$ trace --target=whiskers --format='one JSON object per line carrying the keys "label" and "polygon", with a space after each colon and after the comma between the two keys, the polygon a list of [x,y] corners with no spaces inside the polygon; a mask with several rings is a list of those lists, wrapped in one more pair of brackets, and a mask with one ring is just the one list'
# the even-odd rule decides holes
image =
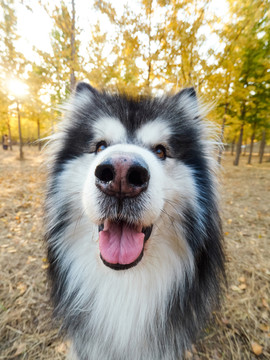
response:
{"label": "whiskers", "polygon": [[80,224],[82,219],[85,214],[86,210],[84,209],[83,209],[77,219],[75,223],[74,229],[73,232],[73,237],[75,234],[77,229]]}
{"label": "whiskers", "polygon": [[[161,217],[163,222],[166,223],[166,228],[169,228],[167,223],[167,219],[169,219],[170,225],[173,230],[176,237],[178,236],[179,230],[179,224],[181,220],[181,207],[180,207],[178,202],[164,198],[165,203],[173,209],[172,213],[169,212],[169,209],[164,209],[166,208],[161,209],[162,216]],[[165,218],[163,217],[166,217],[166,219]]]}

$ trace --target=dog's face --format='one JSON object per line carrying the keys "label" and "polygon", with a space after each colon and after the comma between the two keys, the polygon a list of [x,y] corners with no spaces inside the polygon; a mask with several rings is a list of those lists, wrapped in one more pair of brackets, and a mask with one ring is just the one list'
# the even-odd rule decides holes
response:
{"label": "dog's face", "polygon": [[171,242],[170,246],[184,252],[188,251],[184,234],[181,235],[183,220],[186,212],[198,210],[198,192],[194,174],[197,167],[201,165],[201,139],[197,100],[193,89],[187,89],[174,96],[152,100],[142,99],[137,101],[101,94],[86,84],[80,83],[74,97],[65,134],[63,150],[59,155],[59,164],[74,158],[85,157],[83,174],[77,175],[80,188],[82,211],[98,231],[100,257],[105,265],[116,270],[127,269],[138,264],[147,252],[148,243],[155,242],[155,237],[164,238],[164,241]]}
{"label": "dog's face", "polygon": [[[102,259],[105,264],[115,269],[126,269],[137,264],[143,255],[144,245],[151,235],[155,233],[157,226],[162,226],[160,219],[162,215],[176,220],[181,206],[185,206],[187,201],[191,202],[194,196],[193,181],[189,170],[183,164],[173,160],[173,151],[169,145],[170,128],[159,119],[154,120],[149,123],[144,124],[129,135],[120,120],[113,118],[102,118],[92,127],[93,135],[92,143],[93,159],[84,185],[83,196],[83,202],[85,210],[92,222],[99,226],[99,247]],[[173,226],[172,221],[169,226]]]}

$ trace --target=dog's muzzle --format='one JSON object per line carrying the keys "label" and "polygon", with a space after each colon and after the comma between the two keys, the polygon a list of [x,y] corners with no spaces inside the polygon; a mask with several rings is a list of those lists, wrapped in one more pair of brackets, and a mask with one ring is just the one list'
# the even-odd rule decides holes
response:
{"label": "dog's muzzle", "polygon": [[[130,202],[142,203],[141,194],[148,189],[150,175],[148,166],[142,157],[132,154],[122,154],[116,153],[105,159],[95,168],[95,182],[96,186],[106,198],[116,202],[111,213],[109,209],[106,219],[102,219],[102,223],[99,227],[99,241],[100,257],[105,265],[115,270],[125,270],[135,266],[139,263],[143,256],[145,242],[147,241],[151,234],[152,230],[152,226],[144,227],[140,220],[136,221],[137,213],[133,214]],[[122,209],[122,215],[115,216],[119,209]],[[125,204],[125,215],[123,218],[123,204]],[[133,219],[132,224],[129,220],[132,214]],[[114,209],[118,209],[116,213]]]}

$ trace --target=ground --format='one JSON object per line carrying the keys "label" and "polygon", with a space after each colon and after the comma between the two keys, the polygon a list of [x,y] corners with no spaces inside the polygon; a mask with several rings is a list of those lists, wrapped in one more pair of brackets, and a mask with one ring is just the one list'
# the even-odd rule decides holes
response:
{"label": "ground", "polygon": [[[226,266],[228,282],[224,297],[222,310],[214,314],[214,324],[208,326],[203,337],[186,357],[193,360],[220,359],[232,360],[261,359],[270,359],[269,303],[270,299],[270,247],[269,243],[270,233],[270,162],[258,163],[258,159],[254,158],[252,166],[246,166],[247,158],[242,156],[239,167],[232,166],[232,156],[226,155],[222,162],[223,168],[220,174],[226,257]],[[65,358],[67,345],[58,335],[58,325],[51,320],[51,306],[47,296],[49,292],[46,277],[47,264],[45,247],[42,238],[42,206],[44,191],[45,168],[43,159],[36,149],[25,148],[25,161],[18,161],[18,149],[14,148],[13,152],[0,150],[0,316],[0,359],[56,360]]]}

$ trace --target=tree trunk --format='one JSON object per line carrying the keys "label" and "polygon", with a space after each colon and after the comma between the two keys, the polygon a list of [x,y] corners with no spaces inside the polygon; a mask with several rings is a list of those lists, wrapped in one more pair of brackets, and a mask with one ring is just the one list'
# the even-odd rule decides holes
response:
{"label": "tree trunk", "polygon": [[231,145],[231,156],[235,155],[234,154],[234,150],[236,137],[234,137],[234,138]]}
{"label": "tree trunk", "polygon": [[254,141],[255,137],[255,128],[252,134],[250,148],[248,160],[248,163],[250,166],[252,157],[253,149]]}
{"label": "tree trunk", "polygon": [[41,150],[41,146],[40,135],[40,121],[38,118],[37,122],[37,126],[38,138],[38,146],[39,152]]}
{"label": "tree trunk", "polygon": [[152,1],[151,0],[149,6],[150,6],[149,10],[148,19],[148,72],[146,85],[147,91],[149,94],[151,93],[150,88],[151,77],[152,67],[152,57],[151,59],[152,53],[151,44],[152,40],[151,36],[152,24]]}
{"label": "tree trunk", "polygon": [[70,83],[70,87],[71,93],[75,88],[76,82],[74,66],[75,64],[75,4],[74,0],[72,0],[72,20],[71,39],[71,62]]}
{"label": "tree trunk", "polygon": [[245,143],[245,145],[244,149],[243,156],[246,156],[247,140],[246,138]]}
{"label": "tree trunk", "polygon": [[223,148],[222,147],[224,140],[224,133],[226,120],[226,116],[228,105],[228,103],[226,103],[225,107],[224,114],[222,122],[221,133],[220,137],[221,145],[219,149],[218,160],[218,164],[220,164],[221,163],[222,153]]}
{"label": "tree trunk", "polygon": [[12,145],[12,141],[11,130],[10,123],[8,120],[7,127],[8,125],[9,140],[9,148],[12,152],[13,148]]}
{"label": "tree trunk", "polygon": [[262,138],[259,151],[259,163],[261,164],[263,160],[264,151],[266,143],[266,134],[264,130],[262,133]]}
{"label": "tree trunk", "polygon": [[237,144],[236,155],[235,159],[233,163],[236,166],[240,165],[239,164],[239,159],[241,154],[241,150],[242,144],[243,134],[244,124],[242,123],[240,131],[239,139]]}
{"label": "tree trunk", "polygon": [[22,139],[21,124],[20,113],[19,104],[18,100],[16,100],[17,108],[18,122],[19,138],[19,144],[20,156],[20,160],[23,160],[23,143]]}

